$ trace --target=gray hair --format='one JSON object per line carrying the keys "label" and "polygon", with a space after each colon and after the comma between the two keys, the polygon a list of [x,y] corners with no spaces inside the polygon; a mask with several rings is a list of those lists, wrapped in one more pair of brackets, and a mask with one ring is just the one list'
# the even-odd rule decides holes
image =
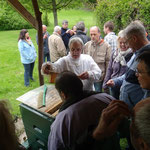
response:
{"label": "gray hair", "polygon": [[68,24],[68,21],[67,20],[63,20],[62,23],[63,24]]}
{"label": "gray hair", "polygon": [[76,42],[81,44],[81,45],[83,49],[84,44],[81,38],[77,37],[73,37],[69,40],[69,44],[68,45],[70,49],[71,44]]}
{"label": "gray hair", "polygon": [[150,103],[147,103],[147,104],[143,106],[136,112],[135,119],[135,125],[137,129],[138,134],[146,143],[147,144],[150,146]]}
{"label": "gray hair", "polygon": [[83,21],[81,21],[76,24],[77,30],[79,30],[84,31],[85,29],[85,25]]}
{"label": "gray hair", "polygon": [[54,32],[57,32],[61,30],[61,27],[59,26],[55,26],[54,28]]}
{"label": "gray hair", "polygon": [[125,29],[125,32],[127,39],[131,37],[133,35],[135,35],[141,38],[147,39],[146,38],[146,32],[145,28],[142,23],[141,21],[137,20],[136,21],[132,21]]}
{"label": "gray hair", "polygon": [[91,30],[93,28],[97,28],[97,29],[100,34],[100,28],[97,26],[93,26],[89,29]]}

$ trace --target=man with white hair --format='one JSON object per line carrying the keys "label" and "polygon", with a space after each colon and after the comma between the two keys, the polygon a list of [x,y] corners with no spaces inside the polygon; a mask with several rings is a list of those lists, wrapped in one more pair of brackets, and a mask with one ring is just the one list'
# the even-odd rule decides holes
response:
{"label": "man with white hair", "polygon": [[128,64],[128,69],[125,74],[125,75],[122,76],[114,79],[112,81],[109,85],[112,86],[122,84],[120,91],[120,100],[125,101],[123,102],[127,103],[130,108],[134,107],[136,103],[142,99],[145,93],[145,91],[141,88],[136,75],[135,74],[137,67],[138,62],[136,59],[137,57],[145,51],[150,51],[150,46],[149,42],[146,37],[146,32],[144,27],[141,22],[136,20],[136,21],[131,22],[125,29],[125,35],[130,48],[131,48],[134,53],[129,63]]}
{"label": "man with white hair", "polygon": [[55,62],[56,61],[60,58],[66,55],[66,49],[63,41],[61,37],[61,28],[60,26],[56,26],[55,25],[53,34],[49,37],[48,42],[49,47],[50,51],[50,54],[51,62]]}

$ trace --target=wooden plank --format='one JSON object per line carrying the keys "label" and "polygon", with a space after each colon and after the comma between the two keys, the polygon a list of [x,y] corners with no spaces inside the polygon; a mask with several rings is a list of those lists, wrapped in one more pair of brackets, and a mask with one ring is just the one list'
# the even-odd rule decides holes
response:
{"label": "wooden plank", "polygon": [[41,69],[43,61],[43,39],[42,26],[42,22],[41,17],[42,13],[39,11],[39,7],[37,1],[38,0],[32,0],[32,2],[36,18],[36,19],[38,23],[38,67],[39,79],[40,85],[43,85],[44,83],[44,79],[42,75],[41,74]]}
{"label": "wooden plank", "polygon": [[47,112],[46,111],[50,109],[48,108],[52,108],[58,104],[62,103],[62,101],[56,89],[55,88],[55,87],[52,83],[51,85],[47,85],[47,89],[48,87],[46,94],[46,106],[39,109],[37,108],[38,98],[39,93],[43,91],[44,90],[44,86],[41,86],[35,89],[28,92],[17,98],[17,100],[27,105],[29,105],[29,106],[39,110],[43,112]]}
{"label": "wooden plank", "polygon": [[18,12],[20,13],[22,17],[30,23],[34,28],[38,30],[38,24],[36,19],[32,16],[30,12],[28,12],[24,6],[17,0],[7,0],[17,11]]}

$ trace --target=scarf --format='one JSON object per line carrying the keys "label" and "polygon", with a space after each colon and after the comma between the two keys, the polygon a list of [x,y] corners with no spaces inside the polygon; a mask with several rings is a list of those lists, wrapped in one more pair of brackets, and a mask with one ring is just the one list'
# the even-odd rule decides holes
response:
{"label": "scarf", "polygon": [[[128,50],[125,51],[122,51],[119,48],[118,51],[117,50],[114,52],[114,55],[113,54],[114,62],[120,63],[121,64],[121,66],[126,66],[127,65],[127,62],[126,62],[125,58],[127,55],[133,51],[130,48]],[[117,53],[118,52],[118,53]]]}

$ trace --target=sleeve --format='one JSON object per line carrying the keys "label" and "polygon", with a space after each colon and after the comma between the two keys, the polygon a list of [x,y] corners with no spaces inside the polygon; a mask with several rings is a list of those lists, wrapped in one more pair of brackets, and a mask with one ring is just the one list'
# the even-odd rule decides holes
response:
{"label": "sleeve", "polygon": [[60,37],[57,41],[56,39],[56,43],[58,44],[56,44],[58,52],[59,53],[60,57],[62,57],[66,55],[66,49],[63,41]]}
{"label": "sleeve", "polygon": [[26,52],[25,47],[24,49],[24,45],[22,41],[19,41],[18,46],[20,52],[22,57],[27,58],[25,59],[30,60],[31,56],[31,53]]}
{"label": "sleeve", "polygon": [[89,79],[95,81],[93,82],[99,81],[100,77],[101,77],[101,73],[102,71],[101,70],[95,62],[91,56],[90,55],[87,59],[89,60],[89,62],[88,66],[89,64],[88,68],[90,65],[90,71],[88,71],[89,77]]}
{"label": "sleeve", "polygon": [[123,75],[113,79],[113,80],[115,84],[115,86],[121,86],[123,82],[124,79],[125,81],[125,74],[123,74]]}
{"label": "sleeve", "polygon": [[106,89],[107,87],[107,85],[106,84],[109,79],[111,79],[111,75],[113,71],[112,65],[113,61],[113,53],[109,62],[108,66],[104,80],[103,84],[103,88]]}

